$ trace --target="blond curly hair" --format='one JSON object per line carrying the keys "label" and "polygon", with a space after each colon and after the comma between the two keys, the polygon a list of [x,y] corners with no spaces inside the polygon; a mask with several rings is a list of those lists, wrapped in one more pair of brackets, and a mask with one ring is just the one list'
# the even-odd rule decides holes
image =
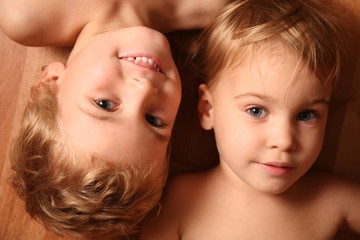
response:
{"label": "blond curly hair", "polygon": [[18,136],[13,140],[9,155],[12,166],[11,182],[20,198],[24,200],[26,209],[31,216],[43,223],[46,228],[60,235],[67,235],[92,239],[100,237],[105,238],[129,239],[132,235],[136,233],[138,224],[147,214],[153,208],[157,205],[167,176],[167,169],[166,158],[162,170],[136,166],[126,166],[101,159],[93,155],[90,165],[85,167],[77,165],[73,155],[67,153],[66,149],[59,133],[58,106],[54,81],[44,81],[32,87],[30,99],[25,109]]}

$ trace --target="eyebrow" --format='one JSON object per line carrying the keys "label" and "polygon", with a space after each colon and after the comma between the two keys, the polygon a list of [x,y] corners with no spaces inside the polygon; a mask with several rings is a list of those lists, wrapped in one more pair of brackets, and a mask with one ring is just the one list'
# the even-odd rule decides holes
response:
{"label": "eyebrow", "polygon": [[[249,93],[240,94],[235,96],[234,98],[236,99],[246,97],[254,97],[259,98],[263,100],[268,102],[272,101],[272,99],[271,97],[256,93],[249,92]],[[310,100],[308,104],[324,104],[328,105],[330,101],[328,97],[323,97],[325,98],[315,98]]]}
{"label": "eyebrow", "polygon": [[245,97],[254,97],[259,98],[265,101],[271,101],[271,98],[267,96],[256,93],[252,93],[251,92],[247,93],[241,94],[235,96],[234,98],[237,99]]}

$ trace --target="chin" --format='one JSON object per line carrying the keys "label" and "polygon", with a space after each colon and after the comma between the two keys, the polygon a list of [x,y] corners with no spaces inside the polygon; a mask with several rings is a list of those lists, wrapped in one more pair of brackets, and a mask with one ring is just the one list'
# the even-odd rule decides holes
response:
{"label": "chin", "polygon": [[290,187],[292,184],[293,183],[284,184],[274,183],[270,184],[271,183],[264,185],[256,187],[255,187],[258,191],[267,195],[280,195],[287,191]]}

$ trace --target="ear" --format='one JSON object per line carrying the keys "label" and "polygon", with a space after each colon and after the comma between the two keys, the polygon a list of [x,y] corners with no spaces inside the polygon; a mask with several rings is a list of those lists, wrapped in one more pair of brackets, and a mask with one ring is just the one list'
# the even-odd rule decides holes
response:
{"label": "ear", "polygon": [[63,63],[57,62],[53,62],[48,65],[44,67],[42,75],[38,82],[39,83],[41,82],[56,81],[56,83],[59,83],[60,76],[64,69],[65,69],[65,65]]}
{"label": "ear", "polygon": [[201,126],[206,130],[211,130],[213,127],[213,99],[211,94],[206,84],[201,84],[198,89],[199,98],[198,107],[198,112]]}

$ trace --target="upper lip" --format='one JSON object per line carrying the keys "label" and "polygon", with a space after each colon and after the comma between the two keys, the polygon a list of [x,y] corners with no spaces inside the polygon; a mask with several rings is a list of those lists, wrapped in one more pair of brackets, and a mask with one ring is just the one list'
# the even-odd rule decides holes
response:
{"label": "upper lip", "polygon": [[292,166],[288,163],[284,162],[266,162],[262,163],[259,163],[267,166],[269,166],[283,168],[294,168],[294,166]]}
{"label": "upper lip", "polygon": [[158,72],[163,73],[163,70],[160,63],[158,59],[152,56],[151,56],[144,54],[141,54],[137,55],[132,55],[120,56],[118,57],[119,59],[128,61],[143,67],[145,67]]}

